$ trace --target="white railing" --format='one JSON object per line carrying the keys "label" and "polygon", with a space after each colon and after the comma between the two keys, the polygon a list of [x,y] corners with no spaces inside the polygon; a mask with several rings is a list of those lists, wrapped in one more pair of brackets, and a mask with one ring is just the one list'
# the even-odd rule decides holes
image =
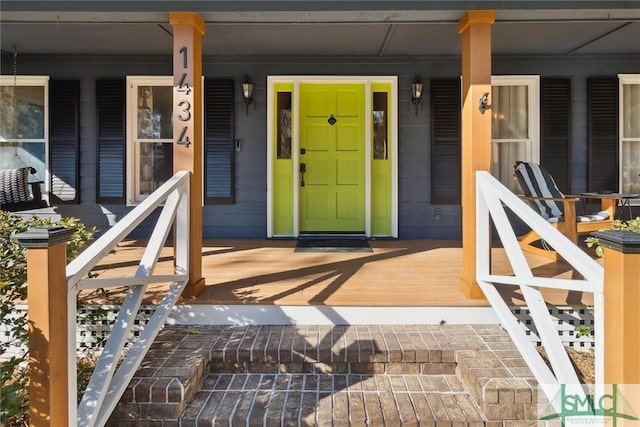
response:
{"label": "white railing", "polygon": [[[125,298],[86,390],[76,411],[77,378],[75,357],[69,357],[69,403],[70,425],[93,427],[105,425],[109,417],[184,288],[188,280],[189,172],[183,171],[177,173],[104,234],[67,266],[69,321],[69,355],[76,355],[76,292],[86,289],[105,288],[119,286],[128,286]],[[144,220],[161,205],[162,209],[134,276],[121,278],[90,278],[86,275]],[[118,366],[119,359],[127,342],[147,287],[150,283],[172,283],[149,321]],[[171,275],[153,275],[158,259],[173,226],[174,240],[175,273]]]}
{"label": "white railing", "polygon": [[[595,384],[602,384],[604,371],[603,355],[603,288],[604,272],[602,267],[486,171],[478,171],[476,175],[476,251],[477,281],[489,301],[537,380],[548,400],[552,403],[561,383],[571,388],[575,394],[584,395],[575,370],[553,324],[540,288],[566,289],[593,293],[594,309],[595,363]],[[552,247],[582,276],[583,280],[535,277],[521,249],[505,210],[505,205]],[[496,284],[519,287],[535,324],[551,365],[550,369],[530,341],[496,288]],[[491,274],[490,258],[491,238],[491,222],[495,227],[514,273],[511,277]]]}

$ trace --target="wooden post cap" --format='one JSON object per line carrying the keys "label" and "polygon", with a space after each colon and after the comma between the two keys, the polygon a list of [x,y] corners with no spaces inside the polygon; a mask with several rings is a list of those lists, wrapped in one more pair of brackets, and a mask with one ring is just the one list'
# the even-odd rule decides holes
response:
{"label": "wooden post cap", "polygon": [[616,250],[622,253],[635,254],[640,253],[640,233],[620,230],[605,230],[592,233],[594,237],[598,238],[600,245],[606,248]]}
{"label": "wooden post cap", "polygon": [[22,246],[26,248],[47,248],[59,244],[66,243],[70,240],[74,231],[73,229],[57,226],[44,228],[33,228],[21,233],[15,233],[11,235],[11,239],[17,241]]}

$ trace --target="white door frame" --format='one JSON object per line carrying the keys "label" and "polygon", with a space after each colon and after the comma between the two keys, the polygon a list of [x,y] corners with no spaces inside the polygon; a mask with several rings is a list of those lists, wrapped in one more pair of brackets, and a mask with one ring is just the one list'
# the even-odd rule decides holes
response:
{"label": "white door frame", "polygon": [[[383,83],[390,84],[391,88],[390,134],[391,138],[390,145],[392,154],[391,221],[391,237],[398,238],[398,109],[397,76],[267,76],[267,237],[299,237],[299,189],[297,180],[299,159],[299,89],[301,83],[360,83],[365,85],[365,130],[364,134],[365,160],[365,233],[367,237],[371,237],[371,156],[372,126],[372,118],[370,113],[372,108],[371,87],[372,83]],[[277,236],[273,234],[273,200],[274,194],[273,169],[274,137],[273,139],[275,85],[279,83],[286,83],[293,84],[292,103],[292,140],[293,196],[293,236]]]}

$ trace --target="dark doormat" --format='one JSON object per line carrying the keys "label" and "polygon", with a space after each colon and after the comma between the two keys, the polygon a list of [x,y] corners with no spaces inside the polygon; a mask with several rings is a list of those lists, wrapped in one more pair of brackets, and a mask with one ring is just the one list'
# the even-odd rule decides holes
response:
{"label": "dark doormat", "polygon": [[299,239],[294,252],[373,252],[372,248],[369,245],[367,240],[363,239],[322,239],[315,238],[311,239]]}

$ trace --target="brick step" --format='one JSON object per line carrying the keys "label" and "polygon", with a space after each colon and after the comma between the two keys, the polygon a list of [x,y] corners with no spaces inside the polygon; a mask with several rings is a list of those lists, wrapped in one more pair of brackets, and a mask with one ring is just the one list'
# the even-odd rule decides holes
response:
{"label": "brick step", "polygon": [[219,425],[248,426],[300,425],[304,426],[323,425],[416,425],[424,423],[430,425],[485,425],[487,421],[456,375],[366,375],[348,374],[222,374],[208,375],[180,418],[180,426]]}
{"label": "brick step", "polygon": [[[160,422],[153,425],[172,425],[183,414],[183,427],[196,415],[184,418],[190,410],[190,404],[204,406],[203,400],[236,398],[242,403],[251,395],[251,403],[264,394],[260,388],[244,389],[246,383],[261,385],[263,381],[286,382],[289,388],[270,391],[282,396],[282,402],[296,402],[300,396],[300,404],[318,403],[316,415],[326,417],[325,409],[335,409],[327,403],[323,394],[347,396],[351,391],[341,389],[304,391],[289,387],[291,383],[303,384],[330,379],[343,378],[346,383],[366,384],[371,381],[376,384],[402,377],[405,382],[413,375],[422,385],[421,378],[441,378],[462,385],[463,390],[444,392],[468,396],[487,420],[515,420],[530,419],[535,408],[535,382],[508,335],[498,325],[398,325],[390,326],[368,325],[334,326],[300,325],[296,326],[170,326],[161,331],[123,396],[108,426],[140,425],[141,420]],[[222,386],[228,380],[227,390],[210,389],[213,379]],[[424,388],[406,393],[433,393]],[[396,394],[393,389],[378,389],[382,393]],[[300,393],[294,399],[288,399],[289,392]],[[331,397],[332,406],[342,402]],[[448,396],[443,401],[453,404]]]}
{"label": "brick step", "polygon": [[[458,333],[457,343],[452,343],[452,337],[443,335],[441,327],[404,325],[398,326],[359,325],[353,326],[334,326],[302,325],[292,326],[227,327],[220,331],[216,342],[212,344],[210,354],[210,367],[213,372],[290,373],[308,373],[401,374],[453,374],[455,370],[454,354],[457,347],[474,348],[474,335],[456,328],[449,329]],[[476,335],[475,344],[480,345],[481,341]]]}

